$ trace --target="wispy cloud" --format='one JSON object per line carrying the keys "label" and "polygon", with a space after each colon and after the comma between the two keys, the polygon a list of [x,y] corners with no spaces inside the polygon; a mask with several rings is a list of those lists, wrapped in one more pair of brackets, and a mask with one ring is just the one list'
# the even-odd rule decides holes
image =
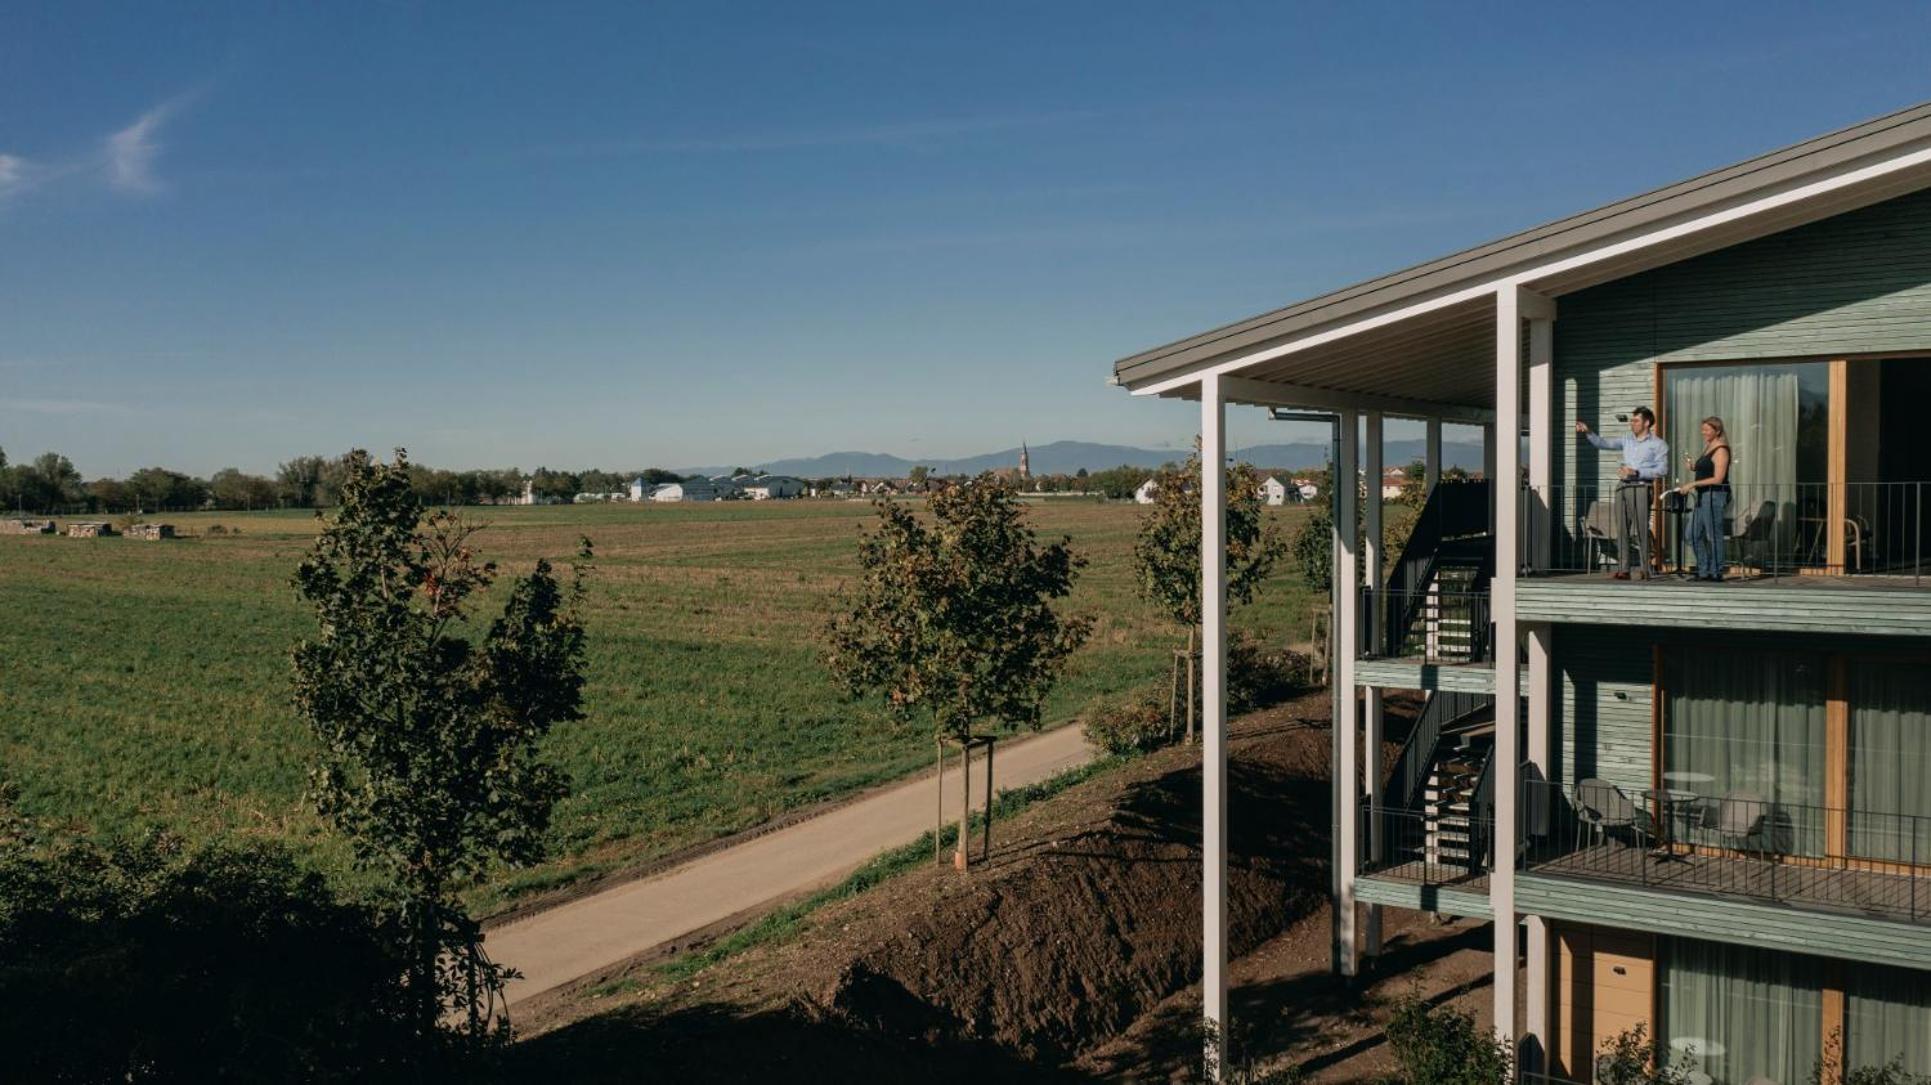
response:
{"label": "wispy cloud", "polygon": [[130,125],[111,134],[105,139],[103,148],[105,173],[109,184],[119,191],[144,194],[156,191],[161,187],[153,172],[154,163],[161,151],[159,136],[161,129],[183,104],[184,99],[177,97],[148,110]]}
{"label": "wispy cloud", "polygon": [[92,149],[62,156],[32,158],[16,153],[0,151],[0,205],[28,192],[68,178],[92,179],[126,195],[147,195],[161,190],[164,186],[154,170],[163,149],[162,130],[196,95],[192,92],[169,99],[141,114],[134,122],[102,138]]}

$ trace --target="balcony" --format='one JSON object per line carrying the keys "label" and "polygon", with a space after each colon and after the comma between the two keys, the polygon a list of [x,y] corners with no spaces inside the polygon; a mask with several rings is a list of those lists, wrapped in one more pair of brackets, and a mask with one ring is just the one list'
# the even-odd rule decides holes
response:
{"label": "balcony", "polygon": [[1707,627],[1792,632],[1856,632],[1874,635],[1931,636],[1931,577],[1931,547],[1926,546],[1924,515],[1931,483],[1736,485],[1722,528],[1725,537],[1724,582],[1695,579],[1696,561],[1689,539],[1693,505],[1667,494],[1650,509],[1652,580],[1618,581],[1607,578],[1618,562],[1614,487],[1558,487],[1524,490],[1522,555],[1531,572],[1517,583],[1517,616],[1528,621],[1645,625],[1679,620]]}
{"label": "balcony", "polygon": [[1522,870],[1547,876],[1760,902],[1808,911],[1931,926],[1931,824],[1931,818],[1762,800],[1737,796],[1720,798],[1624,793],[1614,787],[1586,782],[1581,790],[1543,782],[1524,783]]}

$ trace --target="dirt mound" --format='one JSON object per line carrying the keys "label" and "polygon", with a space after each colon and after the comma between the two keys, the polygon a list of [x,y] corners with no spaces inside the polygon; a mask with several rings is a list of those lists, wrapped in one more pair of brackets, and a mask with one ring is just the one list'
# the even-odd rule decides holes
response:
{"label": "dirt mound", "polygon": [[[1113,795],[1099,817],[1058,836],[1020,841],[961,890],[936,898],[932,907],[904,914],[896,929],[848,947],[847,962],[804,1000],[816,1015],[893,1037],[991,1043],[1030,1060],[1060,1063],[1118,1033],[1169,995],[1197,980],[1200,957],[1200,771],[1191,757],[1129,783]],[[1326,729],[1276,716],[1251,722],[1231,745],[1229,918],[1232,953],[1241,955],[1277,933],[1325,899],[1328,807]]]}

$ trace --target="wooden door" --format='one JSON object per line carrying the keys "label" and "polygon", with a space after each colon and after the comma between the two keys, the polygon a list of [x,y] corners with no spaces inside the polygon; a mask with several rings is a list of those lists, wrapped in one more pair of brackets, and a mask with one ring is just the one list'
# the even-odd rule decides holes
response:
{"label": "wooden door", "polygon": [[1550,980],[1553,1008],[1549,1047],[1551,1070],[1556,1076],[1580,1082],[1592,1081],[1594,1060],[1606,1042],[1639,1024],[1650,1025],[1654,992],[1653,938],[1645,934],[1576,926],[1560,926],[1555,931],[1556,947]]}

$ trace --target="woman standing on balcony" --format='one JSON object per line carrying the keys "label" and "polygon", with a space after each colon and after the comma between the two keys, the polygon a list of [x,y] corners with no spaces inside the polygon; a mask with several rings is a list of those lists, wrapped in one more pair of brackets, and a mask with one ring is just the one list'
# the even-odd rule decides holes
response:
{"label": "woman standing on balcony", "polygon": [[1723,579],[1725,537],[1727,528],[1727,516],[1732,492],[1729,479],[1732,456],[1723,421],[1714,415],[1701,420],[1700,432],[1705,444],[1700,458],[1685,458],[1695,477],[1677,489],[1684,496],[1695,494],[1699,496],[1689,525],[1689,539],[1695,558],[1695,577],[1700,580],[1719,581]]}

